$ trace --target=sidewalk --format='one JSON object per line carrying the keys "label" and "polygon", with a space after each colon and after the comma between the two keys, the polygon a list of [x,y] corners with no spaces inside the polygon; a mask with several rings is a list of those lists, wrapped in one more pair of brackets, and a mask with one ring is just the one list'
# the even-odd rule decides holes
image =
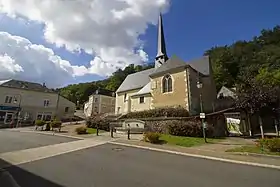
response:
{"label": "sidewalk", "polygon": [[164,152],[168,152],[170,153],[197,157],[215,160],[225,161],[226,160],[233,160],[235,164],[239,162],[244,164],[248,163],[250,165],[260,165],[258,164],[275,166],[280,170],[280,159],[271,157],[258,157],[247,155],[240,155],[235,153],[225,152],[225,150],[233,148],[239,146],[252,144],[252,140],[245,140],[246,144],[242,143],[244,142],[232,141],[230,138],[224,141],[218,143],[199,146],[193,147],[184,147],[173,145],[164,144],[162,145],[152,144],[145,142],[137,140],[126,140],[122,138],[110,143],[118,145],[129,146],[139,148],[152,150]]}

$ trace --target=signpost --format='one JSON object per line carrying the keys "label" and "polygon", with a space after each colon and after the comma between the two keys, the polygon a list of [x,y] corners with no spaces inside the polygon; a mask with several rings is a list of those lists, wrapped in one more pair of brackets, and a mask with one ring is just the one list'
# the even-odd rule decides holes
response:
{"label": "signpost", "polygon": [[200,113],[200,117],[201,119],[205,119],[205,113]]}
{"label": "signpost", "polygon": [[200,113],[200,117],[202,124],[203,135],[205,143],[207,143],[206,136],[206,131],[207,125],[205,121],[204,122],[205,117],[205,113]]}

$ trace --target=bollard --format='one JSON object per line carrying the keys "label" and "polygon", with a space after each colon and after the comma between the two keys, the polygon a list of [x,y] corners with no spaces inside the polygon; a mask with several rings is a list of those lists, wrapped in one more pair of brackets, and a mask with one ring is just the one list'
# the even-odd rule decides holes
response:
{"label": "bollard", "polygon": [[99,136],[99,125],[97,125],[96,128],[96,135]]}
{"label": "bollard", "polygon": [[110,129],[111,138],[114,138],[114,134],[113,136],[114,130],[114,128],[111,124]]}
{"label": "bollard", "polygon": [[130,139],[130,128],[128,128],[128,137],[127,137],[129,141]]}

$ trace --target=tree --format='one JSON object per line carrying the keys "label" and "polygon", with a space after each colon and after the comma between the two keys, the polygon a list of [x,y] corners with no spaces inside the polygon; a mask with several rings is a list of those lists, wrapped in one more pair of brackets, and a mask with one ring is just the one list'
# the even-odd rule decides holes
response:
{"label": "tree", "polygon": [[266,81],[261,81],[257,79],[252,79],[248,78],[246,83],[238,85],[237,91],[237,95],[236,106],[239,108],[245,109],[248,112],[252,114],[257,113],[260,115],[265,115],[277,112],[278,107],[279,109],[280,93],[280,86],[278,85],[273,84],[269,84],[268,85]]}
{"label": "tree", "polygon": [[139,65],[135,66],[133,64],[128,66],[123,70],[119,69],[115,72],[108,78],[103,80],[86,83],[75,84],[69,85],[63,88],[58,89],[61,95],[62,95],[71,101],[75,103],[80,102],[78,103],[82,104],[87,101],[89,96],[93,94],[98,88],[108,89],[109,90],[116,91],[121,84],[129,74],[136,73],[136,72],[152,68],[153,67],[152,63],[151,65],[143,66]]}

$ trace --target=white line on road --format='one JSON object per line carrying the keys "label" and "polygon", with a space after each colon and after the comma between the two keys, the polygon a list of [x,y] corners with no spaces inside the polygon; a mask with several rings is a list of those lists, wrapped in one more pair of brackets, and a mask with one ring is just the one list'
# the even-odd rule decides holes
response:
{"label": "white line on road", "polygon": [[131,147],[143,149],[155,151],[167,153],[179,155],[193,157],[206,159],[218,161],[226,162],[230,163],[247,165],[252,166],[262,167],[266,168],[279,169],[280,171],[280,166],[265,164],[250,162],[241,161],[228,159],[221,158],[209,156],[194,154],[180,152],[168,150],[161,149],[149,147],[136,145],[129,144],[116,142],[108,142],[108,143],[116,145]]}

